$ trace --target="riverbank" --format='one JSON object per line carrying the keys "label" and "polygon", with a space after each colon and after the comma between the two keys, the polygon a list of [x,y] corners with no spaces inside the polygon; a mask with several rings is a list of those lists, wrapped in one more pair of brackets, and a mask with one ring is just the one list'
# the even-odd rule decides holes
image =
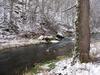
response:
{"label": "riverbank", "polygon": [[[39,39],[34,39],[30,38],[32,39],[20,38],[18,39],[14,39],[7,41],[7,40],[2,42],[1,44],[0,42],[0,50],[7,48],[18,47],[25,46],[33,44],[45,43],[49,43],[45,40]],[[56,40],[52,40],[52,41],[49,42],[51,43],[58,43],[60,41]]]}
{"label": "riverbank", "polygon": [[51,63],[53,63],[53,66],[54,65],[52,69],[49,68],[51,67],[47,66],[51,64],[49,63],[50,64],[44,64],[39,67],[41,68],[42,66],[42,69],[39,70],[39,68],[36,74],[34,74],[34,72],[31,74],[29,75],[99,75],[100,71],[100,43],[99,39],[97,43],[97,41],[91,43],[90,47],[91,47],[90,51],[90,55],[93,57],[98,58],[98,60],[93,62],[85,63],[80,63],[80,62],[78,59],[74,65],[71,65],[71,63],[73,60],[73,58],[65,58],[62,60],[55,62],[54,63],[52,62]]}
{"label": "riverbank", "polygon": [[8,41],[0,44],[0,50],[7,48],[18,47],[29,45],[34,44],[45,43],[47,41],[43,40],[33,39],[15,39]]}
{"label": "riverbank", "polygon": [[48,66],[46,66],[50,64],[41,65],[45,68],[44,69],[42,68],[43,69],[37,72],[39,73],[35,74],[33,73],[28,75],[99,75],[100,71],[100,63],[93,62],[85,63],[80,63],[78,60],[72,67],[71,63],[73,59],[71,58],[66,58],[64,59],[54,63],[53,65],[55,65],[53,69],[49,70],[48,71]]}
{"label": "riverbank", "polygon": [[[100,71],[100,40],[98,39],[96,39],[100,37],[98,36],[99,37],[95,36],[97,37],[95,38],[92,38],[90,46],[90,54],[92,58],[97,58],[97,60],[93,62],[85,63],[81,64],[78,59],[76,63],[74,64],[76,65],[71,66],[71,63],[73,59],[71,58],[65,58],[62,60],[55,62],[52,62],[48,64],[49,63],[41,65],[40,68],[41,68],[42,65],[42,69],[37,69],[38,70],[36,74],[33,73],[35,72],[33,72],[30,74],[27,75],[99,75]],[[52,64],[53,63],[53,67],[51,70],[50,67],[48,65]]]}
{"label": "riverbank", "polygon": [[[22,73],[25,73],[28,69],[29,71],[31,67],[32,68],[35,63],[38,63],[49,60],[56,59],[56,57],[66,55],[68,52],[68,55],[70,51],[71,53],[74,46],[73,42],[71,42],[73,41],[67,38],[64,39],[59,42],[60,41],[51,41],[54,43],[47,43],[46,41],[42,40],[43,41],[39,40],[28,39],[26,40],[27,39],[23,40],[16,40],[18,41],[14,40],[13,42],[13,40],[8,42],[8,44],[6,41],[5,45],[3,42],[2,46],[3,44],[6,49],[4,49],[1,51],[0,52],[0,75],[22,75]],[[13,47],[17,45],[18,45],[17,47]],[[10,47],[11,48],[8,48],[7,47]],[[7,45],[9,44],[9,46]],[[8,46],[6,47],[6,46],[6,45]]]}

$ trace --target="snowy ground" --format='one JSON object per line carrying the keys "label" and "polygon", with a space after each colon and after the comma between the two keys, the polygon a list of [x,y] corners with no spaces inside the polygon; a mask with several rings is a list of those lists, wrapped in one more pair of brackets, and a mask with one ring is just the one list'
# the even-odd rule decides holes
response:
{"label": "snowy ground", "polygon": [[45,42],[43,41],[34,39],[33,41],[33,39],[23,38],[19,37],[15,35],[7,35],[9,36],[5,35],[0,35],[0,49],[8,48],[13,47],[24,46],[30,44],[35,44],[41,42]]}
{"label": "snowy ground", "polygon": [[[49,71],[50,70],[43,69],[45,70],[35,75],[100,75],[100,63],[98,62],[92,62],[85,64],[86,63],[81,64],[78,60],[75,64],[75,65],[72,66],[71,64],[72,60],[72,58],[67,59],[69,58],[66,59],[65,57],[65,59],[57,62],[54,64],[56,65],[55,68]],[[90,53],[92,57],[100,57],[100,42],[98,41],[99,42],[95,42],[91,44],[91,49]],[[44,67],[45,69],[45,64]]]}
{"label": "snowy ground", "polygon": [[91,46],[90,55],[93,57],[100,57],[100,41],[95,41],[97,42],[92,42],[90,46]]}
{"label": "snowy ground", "polygon": [[14,47],[18,47],[32,44],[37,44],[41,42],[46,42],[43,40],[31,39],[16,39],[18,40],[14,39],[13,40],[6,42],[8,41],[4,42],[6,43],[0,44],[0,49],[9,48]]}
{"label": "snowy ground", "polygon": [[[16,36],[12,35],[9,35],[11,36],[7,36],[3,37],[5,36],[1,37],[0,38],[0,49],[8,48],[13,47],[18,47],[27,45],[34,44],[45,43],[46,41],[41,39],[44,37],[41,37],[41,36],[35,39],[29,38],[31,39],[26,38],[22,38],[15,35]],[[49,41],[52,43],[56,43],[60,41],[57,40],[56,40]]]}
{"label": "snowy ground", "polygon": [[66,59],[61,61],[60,61],[54,64],[57,66],[53,69],[49,71],[44,71],[40,73],[36,74],[37,75],[100,75],[99,72],[100,74],[100,63],[91,63],[83,64],[85,63],[82,64],[78,62],[74,65],[72,67],[71,64],[72,59]]}

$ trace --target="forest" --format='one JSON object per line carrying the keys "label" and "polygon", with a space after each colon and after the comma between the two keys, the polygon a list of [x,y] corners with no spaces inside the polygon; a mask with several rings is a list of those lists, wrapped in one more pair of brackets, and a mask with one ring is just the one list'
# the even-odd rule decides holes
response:
{"label": "forest", "polygon": [[100,14],[99,16],[100,10],[100,1],[98,0],[0,0],[0,75],[99,75],[100,67],[100,24]]}

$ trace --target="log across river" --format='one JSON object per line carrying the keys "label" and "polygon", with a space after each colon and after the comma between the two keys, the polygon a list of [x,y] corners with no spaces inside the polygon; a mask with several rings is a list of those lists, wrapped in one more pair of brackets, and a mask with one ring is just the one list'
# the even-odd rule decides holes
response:
{"label": "log across river", "polygon": [[35,63],[37,63],[47,60],[55,59],[58,56],[66,55],[66,54],[69,50],[73,49],[74,44],[73,43],[71,40],[67,40],[65,39],[60,42],[52,44],[53,43],[46,43],[34,44],[21,47],[13,48],[4,49],[0,51],[0,75],[23,75],[21,74],[28,70],[32,68],[33,67]]}

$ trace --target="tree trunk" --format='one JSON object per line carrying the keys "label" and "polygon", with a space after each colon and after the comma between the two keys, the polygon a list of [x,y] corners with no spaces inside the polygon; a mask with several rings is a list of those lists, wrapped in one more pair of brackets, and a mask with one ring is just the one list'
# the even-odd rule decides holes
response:
{"label": "tree trunk", "polygon": [[11,24],[13,17],[12,19],[13,15],[13,0],[10,0],[10,22]]}
{"label": "tree trunk", "polygon": [[4,6],[3,4],[4,12],[4,22],[3,22],[5,26],[6,22],[6,16],[7,18],[6,13],[6,0],[3,0],[3,2]]}
{"label": "tree trunk", "polygon": [[90,60],[89,54],[90,46],[90,33],[89,20],[90,20],[89,16],[90,12],[89,11],[90,7],[89,0],[78,0],[79,4],[79,6],[78,10],[79,8],[78,13],[78,18],[76,28],[76,32],[78,37],[77,42],[78,44],[77,45],[78,47],[77,48],[79,51],[79,58],[82,63],[85,62],[89,62]]}

